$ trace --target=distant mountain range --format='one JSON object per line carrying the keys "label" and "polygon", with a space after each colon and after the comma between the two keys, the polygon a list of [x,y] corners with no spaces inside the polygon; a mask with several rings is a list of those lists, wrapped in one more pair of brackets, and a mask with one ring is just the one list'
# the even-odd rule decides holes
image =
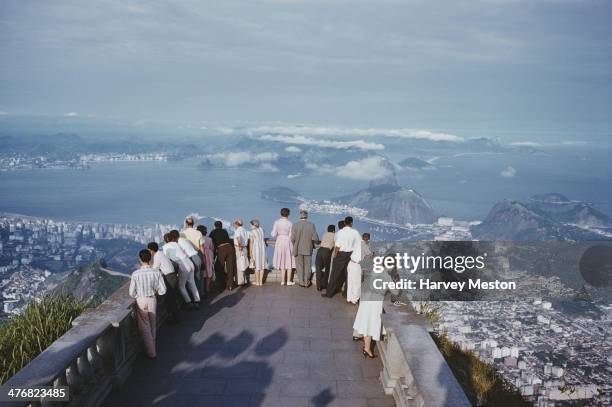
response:
{"label": "distant mountain range", "polygon": [[[532,241],[561,240],[611,240],[610,233],[606,234],[605,229],[612,228],[612,220],[606,215],[596,210],[586,203],[578,201],[570,201],[566,196],[556,193],[534,195],[529,202],[507,201],[500,202],[495,205],[481,224],[473,226],[471,230],[473,236],[480,240],[509,240]],[[592,228],[602,228],[603,234]]]}
{"label": "distant mountain range", "polygon": [[74,134],[58,133],[56,134],[27,136],[27,137],[0,134],[0,144],[4,153],[22,154],[26,156],[43,156],[53,159],[73,159],[85,154],[106,154],[111,153],[134,154],[161,152],[165,152],[172,158],[186,158],[200,154],[203,150],[194,144],[151,142],[138,137],[124,138],[115,138],[111,140],[106,140],[99,138],[84,137]]}

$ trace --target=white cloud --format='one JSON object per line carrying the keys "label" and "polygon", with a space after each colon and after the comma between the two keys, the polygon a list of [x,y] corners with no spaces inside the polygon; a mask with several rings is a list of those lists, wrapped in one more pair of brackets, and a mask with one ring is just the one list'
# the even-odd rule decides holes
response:
{"label": "white cloud", "polygon": [[515,177],[516,173],[517,173],[516,169],[511,166],[509,166],[500,172],[500,176],[506,178],[511,178]]}
{"label": "white cloud", "polygon": [[212,164],[227,167],[239,167],[245,165],[258,165],[262,169],[272,170],[273,165],[270,163],[276,161],[279,157],[277,153],[267,152],[254,154],[249,152],[233,152],[229,153],[220,153],[208,155],[206,157]]}
{"label": "white cloud", "polygon": [[229,127],[221,127],[214,129],[224,135],[230,135],[234,133],[234,129],[233,129]]}
{"label": "white cloud", "polygon": [[587,141],[576,141],[569,140],[565,141],[562,141],[560,144],[564,146],[568,146],[583,145],[587,145],[590,143]]}
{"label": "white cloud", "polygon": [[565,141],[545,142],[523,141],[509,143],[509,145],[517,147],[553,147],[566,146],[587,145],[591,143],[589,141],[579,140],[563,140]]}
{"label": "white cloud", "polygon": [[377,143],[367,142],[363,140],[342,141],[321,139],[303,136],[304,135],[271,135],[269,134],[259,137],[260,140],[269,141],[274,141],[289,144],[306,145],[338,149],[342,149],[355,148],[363,150],[384,150],[384,145]]}
{"label": "white cloud", "polygon": [[303,126],[289,125],[287,126],[260,126],[246,129],[252,134],[270,134],[300,136],[354,136],[359,137],[378,136],[407,139],[418,139],[434,141],[438,141],[459,142],[464,141],[463,137],[441,132],[434,132],[426,130],[403,128],[349,128],[327,127]]}
{"label": "white cloud", "polygon": [[530,141],[520,141],[518,142],[514,142],[510,143],[511,146],[522,147],[541,147],[542,145],[541,143]]}
{"label": "white cloud", "polygon": [[336,168],[334,172],[336,176],[349,179],[370,181],[393,176],[393,170],[387,165],[385,165],[384,159],[380,157],[368,157],[364,159],[355,161],[350,161],[344,165]]}
{"label": "white cloud", "polygon": [[298,153],[303,151],[299,148],[294,146],[289,146],[285,148],[285,152],[286,151],[290,153]]}
{"label": "white cloud", "polygon": [[69,112],[65,114],[65,116],[74,117],[78,116],[78,113],[74,112]]}

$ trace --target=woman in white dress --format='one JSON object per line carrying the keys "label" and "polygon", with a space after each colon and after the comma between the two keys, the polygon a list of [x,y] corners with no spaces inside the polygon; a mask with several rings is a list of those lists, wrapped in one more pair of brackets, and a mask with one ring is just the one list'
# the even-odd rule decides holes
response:
{"label": "woman in white dress", "polygon": [[247,253],[249,234],[244,228],[242,219],[236,219],[234,222],[235,231],[233,236],[235,249],[236,253],[237,273],[236,272],[237,285],[240,286],[247,284],[247,277],[245,272],[248,267],[248,258]]}
{"label": "woman in white dress", "polygon": [[266,245],[264,237],[265,235],[264,230],[261,228],[260,223],[256,218],[250,221],[252,230],[250,232],[250,243],[249,247],[250,251],[251,266],[254,270],[255,274],[255,285],[259,286],[263,285],[264,270],[266,266]]}
{"label": "woman in white dress", "polygon": [[[365,358],[375,358],[372,348],[372,340],[379,341],[381,337],[383,304],[385,296],[389,291],[397,295],[400,290],[374,289],[374,280],[380,280],[389,282],[393,281],[386,269],[381,273],[372,273],[372,256],[368,256],[362,260],[362,267],[364,271],[363,291],[353,326],[354,331],[353,336],[353,340],[364,339],[364,348],[361,350]],[[381,286],[380,283],[376,286]]]}

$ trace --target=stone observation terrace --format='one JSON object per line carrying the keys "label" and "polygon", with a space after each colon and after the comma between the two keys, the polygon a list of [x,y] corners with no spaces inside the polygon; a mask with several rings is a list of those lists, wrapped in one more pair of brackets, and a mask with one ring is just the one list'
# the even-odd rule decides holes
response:
{"label": "stone observation terrace", "polygon": [[72,406],[173,406],[351,406],[391,406],[466,407],[470,404],[429,334],[427,324],[409,307],[397,308],[387,304],[383,322],[387,335],[377,346],[378,359],[364,359],[360,350],[364,343],[352,341],[352,326],[357,308],[349,304],[339,295],[332,299],[321,298],[315,288],[282,287],[270,277],[266,285],[242,288],[212,296],[200,311],[183,311],[181,323],[176,325],[165,323],[164,305],[159,304],[158,358],[152,361],[145,358],[132,312],[133,302],[127,295],[127,284],[97,308],[75,319],[75,326],[5,384],[12,386],[70,385]]}

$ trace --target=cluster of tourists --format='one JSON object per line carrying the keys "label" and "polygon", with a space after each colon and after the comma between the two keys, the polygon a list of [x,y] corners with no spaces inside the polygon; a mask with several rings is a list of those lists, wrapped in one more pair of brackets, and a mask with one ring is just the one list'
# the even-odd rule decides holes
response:
{"label": "cluster of tourists", "polygon": [[[268,268],[266,249],[268,245],[273,245],[272,268],[280,272],[280,284],[284,286],[298,285],[306,288],[311,286],[313,277],[312,257],[315,249],[314,274],[317,291],[323,291],[322,297],[331,298],[340,292],[345,292],[347,303],[360,304],[354,326],[353,340],[365,339],[364,357],[374,357],[370,340],[380,338],[380,315],[382,311],[382,299],[379,306],[360,301],[362,281],[362,264],[368,264],[373,256],[368,233],[360,234],[353,226],[353,219],[349,216],[334,225],[330,225],[320,239],[315,225],[308,221],[308,212],[304,210],[299,211],[299,222],[293,223],[289,220],[290,210],[282,207],[279,219],[274,222],[269,239],[265,237],[265,233],[257,218],[250,221],[250,230],[245,229],[242,218],[234,220],[232,238],[221,221],[214,222],[214,229],[209,233],[205,225],[194,226],[194,218],[186,218],[183,230],[171,230],[163,236],[164,245],[160,248],[155,241],[139,252],[140,267],[133,272],[128,294],[136,300],[136,319],[143,338],[147,357],[156,358],[156,296],[166,295],[164,302],[172,323],[179,323],[179,309],[199,310],[201,306],[201,299],[210,293],[212,281],[219,281],[224,289],[231,291],[237,286],[253,285],[263,286]],[[250,282],[250,274],[254,274],[254,282]]]}

